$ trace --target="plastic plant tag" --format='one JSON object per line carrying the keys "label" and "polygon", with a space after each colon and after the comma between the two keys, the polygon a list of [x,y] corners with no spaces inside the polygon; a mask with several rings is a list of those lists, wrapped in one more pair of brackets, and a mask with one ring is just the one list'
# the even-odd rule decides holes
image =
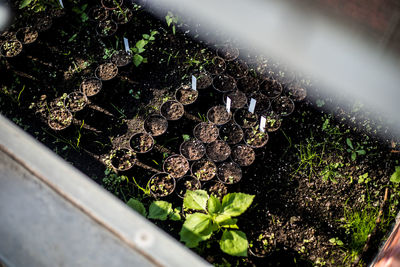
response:
{"label": "plastic plant tag", "polygon": [[64,6],[62,0],[59,0],[59,2],[62,8],[64,8]]}
{"label": "plastic plant tag", "polygon": [[231,103],[231,99],[228,97],[227,96],[226,103],[226,109],[228,113],[230,113]]}
{"label": "plastic plant tag", "polygon": [[256,104],[256,100],[252,98],[251,98],[249,107],[248,111],[252,113],[254,113],[255,108]]}
{"label": "plastic plant tag", "polygon": [[265,131],[266,122],[266,118],[263,116],[261,116],[260,122],[260,126],[259,128],[262,133],[266,132]]}
{"label": "plastic plant tag", "polygon": [[193,74],[192,77],[192,88],[193,90],[197,90],[197,80],[195,76]]}
{"label": "plastic plant tag", "polygon": [[124,41],[125,50],[127,53],[131,53],[130,52],[129,42],[128,39],[124,37],[124,39],[123,37]]}

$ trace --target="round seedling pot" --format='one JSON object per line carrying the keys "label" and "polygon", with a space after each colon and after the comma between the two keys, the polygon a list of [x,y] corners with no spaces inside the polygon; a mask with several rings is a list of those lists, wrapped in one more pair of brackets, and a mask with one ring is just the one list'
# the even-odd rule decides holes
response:
{"label": "round seedling pot", "polygon": [[196,138],[204,143],[210,143],[216,140],[217,140],[219,133],[218,127],[214,124],[209,122],[201,122],[194,127],[193,134]]}
{"label": "round seedling pot", "polygon": [[201,181],[208,181],[214,178],[216,174],[217,168],[214,162],[208,159],[204,158],[194,162],[191,167],[191,172],[194,177]]}
{"label": "round seedling pot", "polygon": [[118,24],[122,25],[126,24],[131,21],[131,20],[133,16],[133,12],[128,8],[122,8],[122,13],[120,9],[114,9],[112,12],[112,19]]}
{"label": "round seedling pot", "polygon": [[238,80],[243,78],[247,75],[248,71],[248,67],[246,63],[242,60],[237,60],[239,61],[235,61],[229,62],[227,64],[227,72],[233,77]]}
{"label": "round seedling pot", "polygon": [[21,42],[15,39],[10,39],[12,40],[7,40],[2,43],[0,49],[0,54],[5,57],[8,58],[12,58],[18,56],[22,51],[23,46]]}
{"label": "round seedling pot", "polygon": [[214,57],[209,64],[206,65],[206,68],[207,72],[213,75],[217,75],[221,74],[225,71],[226,67],[226,64],[224,59],[220,57]]}
{"label": "round seedling pot", "polygon": [[267,132],[274,132],[278,130],[281,127],[282,121],[281,117],[276,113],[273,111],[264,111],[266,112],[262,112],[262,117],[263,115],[266,119],[266,123],[265,128]]}
{"label": "round seedling pot", "polygon": [[304,100],[307,96],[307,90],[298,82],[299,83],[294,83],[290,84],[287,88],[288,95],[292,100],[296,102],[300,102]]}
{"label": "round seedling pot", "polygon": [[118,24],[112,20],[106,19],[108,20],[103,20],[98,22],[96,29],[96,32],[98,36],[103,37],[109,37],[113,35],[117,32],[118,28]]}
{"label": "round seedling pot", "polygon": [[213,82],[212,84],[214,89],[219,92],[224,93],[233,91],[237,88],[235,79],[231,76],[226,74],[221,74],[214,77]]}
{"label": "round seedling pot", "polygon": [[250,147],[251,146],[239,144],[241,145],[236,145],[232,150],[231,159],[236,163],[241,166],[249,166],[254,162],[255,158],[255,151]]}
{"label": "round seedling pot", "polygon": [[175,191],[179,198],[184,198],[187,191],[188,190],[193,191],[201,189],[201,184],[199,180],[192,176],[186,176],[179,178],[176,182],[176,189]]}
{"label": "round seedling pot", "polygon": [[224,104],[226,104],[226,100],[228,96],[231,100],[231,109],[239,109],[244,107],[247,103],[247,98],[245,94],[242,91],[236,90],[228,93],[226,93],[224,94],[223,99]]}
{"label": "round seedling pot", "polygon": [[168,120],[172,120],[172,121],[180,119],[184,114],[184,107],[180,102],[172,100],[169,100],[162,104],[160,109],[161,115],[165,117]]}
{"label": "round seedling pot", "polygon": [[35,29],[31,27],[25,27],[19,29],[16,34],[17,39],[24,45],[26,45],[34,43],[37,39],[39,35],[38,31]]}
{"label": "round seedling pot", "polygon": [[60,131],[69,127],[72,123],[73,116],[72,113],[63,107],[55,107],[50,110],[50,113],[48,119],[48,124],[50,128],[56,131]]}
{"label": "round seedling pot", "polygon": [[271,107],[271,103],[268,97],[261,93],[257,92],[253,93],[252,93],[248,99],[249,103],[248,104],[250,105],[251,98],[255,99],[256,100],[255,113],[259,114],[261,112],[265,110],[269,110]]}
{"label": "round seedling pot", "polygon": [[283,116],[288,116],[293,113],[294,109],[295,109],[295,105],[293,101],[293,100],[286,96],[280,96],[272,101],[271,105],[272,107],[273,112],[274,111],[280,116],[285,117]]}
{"label": "round seedling pot", "polygon": [[83,92],[77,91],[69,94],[68,95],[64,100],[64,105],[70,112],[74,113],[80,111],[87,105],[88,101],[87,97]]}
{"label": "round seedling pot", "polygon": [[287,66],[279,66],[279,70],[275,72],[274,78],[279,82],[285,85],[292,83],[296,78],[296,75],[294,71],[290,70],[289,70]]}
{"label": "round seedling pot", "polygon": [[212,195],[216,197],[220,200],[228,193],[228,187],[223,183],[219,181],[209,181],[205,183],[204,183],[202,187],[205,191],[207,191],[209,195]]}
{"label": "round seedling pot", "polygon": [[192,139],[190,140],[184,141],[180,146],[180,153],[187,159],[191,161],[201,159],[205,154],[205,148],[204,143],[197,139]]}
{"label": "round seedling pot", "polygon": [[188,160],[183,156],[181,155],[176,154],[171,156],[170,156],[166,159],[165,160],[163,164],[163,170],[168,173],[174,178],[178,178],[182,177],[187,173],[190,168]]}
{"label": "round seedling pot", "polygon": [[244,140],[246,144],[253,148],[260,148],[266,145],[269,139],[267,132],[264,133],[255,128],[244,129]]}
{"label": "round seedling pot", "polygon": [[114,169],[118,171],[126,171],[130,169],[134,166],[136,161],[136,156],[135,154],[132,150],[128,149],[123,148],[113,151],[110,157],[111,164]]}
{"label": "round seedling pot", "polygon": [[116,52],[111,56],[111,62],[117,65],[117,67],[124,67],[128,65],[132,62],[132,55],[124,50],[120,50]]}
{"label": "round seedling pot", "polygon": [[274,99],[278,97],[282,94],[283,88],[281,84],[277,81],[273,79],[264,79],[260,86],[260,92],[266,96],[270,99]]}
{"label": "round seedling pot", "polygon": [[84,79],[80,85],[80,91],[84,93],[88,98],[97,94],[101,91],[102,87],[102,81],[99,79],[95,77],[89,77],[91,78]]}
{"label": "round seedling pot", "polygon": [[270,255],[275,250],[276,246],[276,239],[273,233],[272,234],[268,234],[264,232],[260,231],[262,232],[256,232],[250,235],[249,239],[251,246],[249,246],[249,251],[252,256],[260,258],[264,258]]}
{"label": "round seedling pot", "polygon": [[39,33],[44,32],[48,30],[52,27],[53,22],[51,17],[50,16],[46,14],[39,15],[41,16],[36,17],[36,19],[34,23],[34,27]]}
{"label": "round seedling pot", "polygon": [[193,90],[190,85],[183,85],[176,90],[175,95],[176,100],[182,104],[183,105],[189,105],[193,103],[197,100],[199,94],[197,90]]}
{"label": "round seedling pot", "polygon": [[196,78],[197,80],[196,85],[196,89],[198,90],[202,90],[207,88],[211,86],[213,81],[213,79],[212,75],[206,72],[198,72],[193,74]]}
{"label": "round seedling pot", "polygon": [[207,115],[207,119],[211,122],[217,125],[222,125],[226,123],[231,119],[232,115],[232,113],[228,113],[225,106],[221,105],[217,105],[217,106],[212,107],[208,110]]}
{"label": "round seedling pot", "polygon": [[137,153],[146,153],[152,150],[154,145],[154,140],[150,133],[135,133],[130,139],[130,146],[133,151]]}
{"label": "round seedling pot", "polygon": [[100,6],[95,6],[91,8],[90,8],[88,12],[88,16],[90,21],[97,22],[103,21],[107,19],[109,16],[109,12],[108,10],[103,8]]}
{"label": "round seedling pot", "polygon": [[99,79],[103,81],[107,81],[112,79],[116,77],[118,73],[118,68],[116,64],[112,63],[105,63],[98,66],[95,71],[95,76]]}
{"label": "round seedling pot", "polygon": [[233,184],[237,183],[241,180],[242,176],[242,171],[239,165],[233,162],[225,162],[218,166],[217,173],[218,180],[225,184]]}
{"label": "round seedling pot", "polygon": [[248,111],[249,110],[244,108],[237,110],[234,114],[234,120],[238,125],[244,129],[250,128],[255,126],[258,122],[258,116],[256,113],[252,113]]}
{"label": "round seedling pot", "polygon": [[223,46],[222,46],[217,49],[217,55],[227,61],[232,61],[238,58],[239,56],[239,49],[232,46],[228,44],[227,44]]}
{"label": "round seedling pot", "polygon": [[221,139],[231,145],[239,143],[243,138],[244,134],[242,128],[237,124],[231,121],[231,122],[224,124],[219,130],[219,135]]}
{"label": "round seedling pot", "polygon": [[123,4],[123,0],[101,0],[101,4],[104,9],[109,10],[115,10],[119,8]]}
{"label": "round seedling pot", "polygon": [[154,175],[150,178],[149,183],[150,194],[157,198],[160,197],[165,197],[173,193],[175,189],[176,185],[176,181],[175,180],[170,174],[161,172]]}
{"label": "round seedling pot", "polygon": [[168,126],[168,122],[163,116],[159,115],[150,115],[152,116],[148,116],[144,122],[144,127],[145,131],[149,133],[153,136],[159,136],[163,134],[167,131]]}
{"label": "round seedling pot", "polygon": [[221,162],[225,160],[230,157],[231,151],[230,147],[225,141],[219,140],[214,141],[214,142],[207,144],[206,149],[206,153],[208,158],[213,161],[216,162]]}
{"label": "round seedling pot", "polygon": [[256,92],[258,92],[259,88],[259,83],[258,79],[252,76],[248,75],[237,81],[237,88],[243,92],[247,93],[245,94],[250,94]]}

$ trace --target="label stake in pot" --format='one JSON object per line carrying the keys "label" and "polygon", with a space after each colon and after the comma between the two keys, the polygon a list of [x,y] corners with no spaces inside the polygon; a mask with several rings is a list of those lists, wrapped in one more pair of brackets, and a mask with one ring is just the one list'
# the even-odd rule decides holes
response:
{"label": "label stake in pot", "polygon": [[259,130],[260,128],[260,130],[263,134],[265,131],[266,122],[266,118],[263,116],[261,116]]}
{"label": "label stake in pot", "polygon": [[231,99],[228,97],[227,96],[226,103],[226,109],[228,113],[230,113],[231,103]]}
{"label": "label stake in pot", "polygon": [[256,104],[256,100],[253,98],[251,98],[249,107],[248,111],[252,113],[254,113],[255,108]]}
{"label": "label stake in pot", "polygon": [[62,0],[59,0],[59,2],[62,8],[64,8],[64,6]]}
{"label": "label stake in pot", "polygon": [[124,37],[123,39],[124,41],[125,50],[127,53],[131,53],[130,52],[129,42],[128,39]]}
{"label": "label stake in pot", "polygon": [[192,77],[192,88],[193,90],[197,90],[197,80],[195,76],[193,74]]}

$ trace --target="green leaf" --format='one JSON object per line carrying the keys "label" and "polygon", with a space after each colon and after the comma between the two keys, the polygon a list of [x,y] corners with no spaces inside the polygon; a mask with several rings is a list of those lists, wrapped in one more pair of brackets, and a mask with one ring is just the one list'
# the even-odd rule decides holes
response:
{"label": "green leaf", "polygon": [[243,193],[230,193],[226,195],[225,195],[222,201],[222,212],[223,214],[231,216],[231,217],[238,216],[244,212],[251,204],[254,198],[254,195],[250,195]]}
{"label": "green leaf", "polygon": [[247,257],[248,243],[247,238],[244,232],[240,231],[233,230],[225,230],[220,241],[220,247],[222,251],[230,255],[235,256],[240,256]]}
{"label": "green leaf", "polygon": [[211,195],[208,200],[207,207],[209,213],[212,214],[216,214],[221,211],[222,206],[218,198],[217,198],[213,195]]}
{"label": "green leaf", "polygon": [[139,49],[144,48],[144,46],[148,43],[146,41],[142,39],[143,40],[139,40],[136,44],[135,46]]}
{"label": "green leaf", "polygon": [[150,38],[150,35],[146,34],[143,34],[142,37],[147,40]]}
{"label": "green leaf", "polygon": [[147,216],[147,214],[146,210],[144,206],[140,201],[133,198],[130,198],[128,202],[127,201],[127,205],[145,217]]}
{"label": "green leaf", "polygon": [[140,55],[139,54],[135,54],[133,57],[133,62],[136,67],[138,67],[143,61],[143,57]]}
{"label": "green leaf", "polygon": [[364,150],[357,150],[356,152],[360,155],[365,155],[366,153],[366,151]]}
{"label": "green leaf", "polygon": [[356,159],[356,152],[353,152],[351,156],[352,161],[355,161]]}
{"label": "green leaf", "polygon": [[394,183],[400,183],[400,166],[396,166],[395,168],[395,172],[391,175],[390,181]]}
{"label": "green leaf", "polygon": [[199,213],[195,213],[187,216],[186,220],[183,225],[181,230],[179,233],[180,237],[180,241],[184,242],[187,247],[192,248],[198,246],[199,242],[206,240],[210,238],[214,229],[210,216],[205,214]]}
{"label": "green leaf", "polygon": [[20,5],[19,8],[20,9],[22,9],[29,5],[33,0],[23,0]]}
{"label": "green leaf", "polygon": [[195,210],[206,210],[207,201],[209,197],[206,191],[202,190],[190,191],[189,189],[186,193],[184,200],[184,207]]}
{"label": "green leaf", "polygon": [[349,138],[346,138],[346,142],[348,146],[352,149],[354,149],[352,142]]}
{"label": "green leaf", "polygon": [[168,216],[172,210],[172,204],[168,202],[164,201],[153,201],[149,208],[149,213],[148,218],[151,219],[166,220]]}
{"label": "green leaf", "polygon": [[182,137],[184,141],[186,141],[190,140],[190,136],[186,134],[183,134]]}
{"label": "green leaf", "polygon": [[180,210],[181,212],[180,208],[175,208],[172,213],[171,211],[169,214],[169,219],[173,220],[174,221],[180,221],[181,219]]}
{"label": "green leaf", "polygon": [[138,48],[137,50],[137,54],[138,52],[139,54],[144,52],[146,49],[142,48]]}

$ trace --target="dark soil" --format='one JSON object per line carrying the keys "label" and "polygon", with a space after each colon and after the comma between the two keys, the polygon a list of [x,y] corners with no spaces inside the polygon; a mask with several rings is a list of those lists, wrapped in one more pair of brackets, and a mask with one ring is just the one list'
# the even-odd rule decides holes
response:
{"label": "dark soil", "polygon": [[166,101],[161,107],[161,114],[168,120],[176,120],[180,119],[183,115],[185,110],[182,104],[176,101]]}
{"label": "dark soil", "polygon": [[42,14],[42,15],[37,17],[35,24],[34,22],[34,27],[39,33],[42,32],[48,31],[52,26],[53,22],[50,16],[46,15],[47,14]]}
{"label": "dark soil", "polygon": [[153,136],[159,136],[163,134],[167,131],[168,125],[168,121],[163,117],[159,115],[152,115],[145,119],[144,126],[145,131],[149,133]]}
{"label": "dark soil", "polygon": [[196,100],[199,94],[197,90],[192,90],[190,86],[183,86],[179,88],[178,88],[175,95],[177,100],[178,101],[184,105],[188,105],[194,103]]}
{"label": "dark soil", "polygon": [[205,143],[210,143],[214,141],[218,138],[219,132],[219,131],[216,125],[212,123],[202,122],[195,126],[194,131],[194,136],[201,141]]}
{"label": "dark soil", "polygon": [[272,99],[276,98],[282,94],[283,89],[282,85],[275,80],[267,79],[265,79],[260,85],[260,92],[268,97],[268,98]]}
{"label": "dark soil", "polygon": [[169,175],[170,174],[164,173],[158,173],[153,176],[150,180],[150,184],[149,185],[151,193],[156,197],[164,197],[170,195],[173,191],[174,193],[176,183],[174,178]]}
{"label": "dark soil", "polygon": [[235,90],[235,91],[225,94],[224,95],[224,103],[226,103],[226,97],[229,97],[231,100],[231,108],[234,109],[239,109],[244,107],[247,103],[247,99],[246,95],[242,92],[238,90]]}
{"label": "dark soil", "polygon": [[232,154],[231,156],[232,160],[241,166],[250,166],[254,161],[256,156],[254,150],[250,147],[246,145],[236,145],[232,150]]}
{"label": "dark soil", "polygon": [[247,75],[247,76],[237,81],[237,85],[238,89],[246,93],[246,94],[250,94],[254,92],[258,92],[259,88],[259,80],[254,77],[250,75]]}
{"label": "dark soil", "polygon": [[115,53],[111,56],[111,61],[119,67],[123,67],[126,66],[132,62],[132,55],[127,52],[123,50],[121,50]]}
{"label": "dark soil", "polygon": [[244,61],[240,60],[236,61],[228,62],[227,65],[227,72],[233,77],[238,80],[239,79],[243,78],[247,75],[248,71],[249,70],[247,65]]}
{"label": "dark soil", "polygon": [[103,81],[107,81],[112,79],[116,77],[118,73],[118,68],[116,64],[112,63],[105,63],[103,64],[98,66],[95,71],[96,77]]}
{"label": "dark soil", "polygon": [[250,105],[251,98],[255,99],[256,101],[255,112],[259,114],[261,112],[269,110],[271,107],[271,103],[268,97],[261,93],[257,92],[251,94],[248,99]]}
{"label": "dark soil", "polygon": [[208,158],[214,161],[215,162],[221,162],[225,160],[230,156],[231,152],[230,146],[225,142],[221,140],[217,140],[208,144],[206,147],[206,151]]}
{"label": "dark soil", "polygon": [[23,46],[22,46],[21,42],[20,42],[16,40],[7,40],[1,44],[1,47],[0,54],[6,57],[14,57],[20,54],[22,50]]}
{"label": "dark soil", "polygon": [[250,112],[246,109],[238,109],[234,114],[234,119],[236,123],[244,129],[254,127],[258,124],[258,116],[256,113],[252,113]]}
{"label": "dark soil", "polygon": [[101,37],[107,37],[111,36],[117,32],[118,28],[118,27],[117,23],[112,20],[101,20],[103,21],[99,21],[99,22],[96,29],[97,34]]}
{"label": "dark soil", "polygon": [[226,68],[225,60],[220,57],[214,57],[212,60],[206,67],[207,72],[213,75],[218,75],[224,72]]}
{"label": "dark soil", "polygon": [[117,24],[121,24],[122,25],[127,23],[132,19],[133,15],[132,11],[130,9],[126,8],[122,10],[124,11],[122,13],[118,8],[117,10],[113,10],[112,17],[112,18]]}
{"label": "dark soil", "polygon": [[165,160],[163,166],[164,171],[168,173],[174,178],[179,178],[184,176],[190,168],[189,164],[187,160],[184,156],[180,155],[172,155]]}
{"label": "dark soil", "polygon": [[214,162],[211,161],[207,159],[202,159],[198,161],[195,161],[192,165],[191,169],[193,176],[194,176],[201,181],[208,181],[214,178],[216,174],[217,168]]}
{"label": "dark soil", "polygon": [[225,196],[228,192],[228,188],[226,185],[219,181],[209,181],[203,185],[203,189],[207,191],[209,195],[212,195],[222,200],[223,196]]}
{"label": "dark soil", "polygon": [[237,124],[233,122],[232,122],[225,124],[220,128],[219,133],[221,139],[231,145],[232,144],[236,144],[240,142],[243,138],[243,132],[240,126]]}
{"label": "dark soil", "polygon": [[282,120],[279,115],[272,111],[269,111],[262,114],[260,114],[266,118],[266,122],[265,129],[269,132],[274,132],[278,130],[281,126],[282,124]]}
{"label": "dark soil", "polygon": [[194,74],[197,79],[196,86],[197,87],[196,89],[200,90],[205,89],[211,86],[213,81],[213,79],[211,75],[207,73],[203,72],[196,74]]}
{"label": "dark soil", "polygon": [[108,18],[109,14],[109,11],[105,9],[100,6],[96,6],[89,9],[88,16],[92,21],[98,21],[96,22],[102,21]]}
{"label": "dark soil", "polygon": [[181,145],[180,150],[180,151],[183,156],[189,160],[198,160],[203,157],[206,151],[205,150],[205,146],[200,140],[194,139],[183,142]]}
{"label": "dark soil", "polygon": [[221,125],[227,123],[231,118],[231,113],[228,113],[225,106],[221,105],[217,105],[219,106],[215,106],[209,109],[207,113],[207,117],[209,121],[217,125]]}
{"label": "dark soil", "polygon": [[150,134],[148,133],[137,133],[132,136],[130,140],[130,147],[137,153],[146,153],[150,151],[153,147],[154,143],[154,141]]}
{"label": "dark soil", "polygon": [[226,184],[233,184],[237,183],[241,180],[242,176],[242,171],[240,167],[236,164],[232,162],[225,162],[218,166],[217,173],[218,179],[222,182]]}
{"label": "dark soil", "polygon": [[185,176],[181,178],[179,178],[176,182],[176,189],[175,191],[180,198],[184,198],[185,195],[187,190],[191,190],[192,191],[201,189],[201,184],[199,180],[192,176]]}
{"label": "dark soil", "polygon": [[118,171],[126,171],[132,168],[134,165],[136,161],[136,156],[131,150],[127,149],[117,149],[111,156],[111,163],[114,168]]}
{"label": "dark soil", "polygon": [[73,116],[72,115],[69,111],[64,108],[60,107],[55,107],[55,108],[51,110],[49,115],[48,118],[48,125],[54,130],[62,130],[66,128],[71,125]]}
{"label": "dark soil", "polygon": [[272,109],[277,114],[280,116],[288,116],[294,112],[295,106],[294,102],[288,97],[284,96],[280,96],[272,101],[271,103]]}
{"label": "dark soil", "polygon": [[225,45],[221,47],[217,50],[218,57],[219,56],[226,60],[227,61],[231,61],[237,59],[239,55],[239,49],[235,48],[230,45]]}
{"label": "dark soil", "polygon": [[265,146],[269,139],[269,137],[267,133],[263,133],[258,131],[251,128],[249,129],[245,129],[244,132],[244,139],[246,144],[254,148],[259,148]]}
{"label": "dark soil", "polygon": [[[101,3],[102,5],[105,9],[114,10],[118,8],[118,6],[121,6],[123,2],[123,0],[101,0]],[[117,5],[116,3],[117,1]]]}
{"label": "dark soil", "polygon": [[307,91],[305,87],[299,82],[295,82],[290,84],[289,84],[287,88],[288,95],[293,101],[298,102],[303,101],[307,96]]}
{"label": "dark soil", "polygon": [[102,83],[100,79],[94,77],[92,78],[85,79],[84,82],[83,80],[80,86],[80,90],[89,97],[92,96],[93,96],[99,93],[102,87]]}
{"label": "dark soil", "polygon": [[68,95],[65,100],[64,105],[70,112],[77,112],[81,110],[87,105],[88,101],[88,100],[85,94],[81,92],[73,92],[69,94]]}
{"label": "dark soil", "polygon": [[214,77],[213,81],[213,85],[214,89],[218,91],[223,93],[232,91],[236,89],[236,83],[235,79],[231,76],[224,74],[222,74],[215,77]]}
{"label": "dark soil", "polygon": [[19,29],[16,34],[17,39],[23,44],[30,44],[36,41],[38,37],[38,32],[34,29],[30,27],[25,27],[20,29]]}

